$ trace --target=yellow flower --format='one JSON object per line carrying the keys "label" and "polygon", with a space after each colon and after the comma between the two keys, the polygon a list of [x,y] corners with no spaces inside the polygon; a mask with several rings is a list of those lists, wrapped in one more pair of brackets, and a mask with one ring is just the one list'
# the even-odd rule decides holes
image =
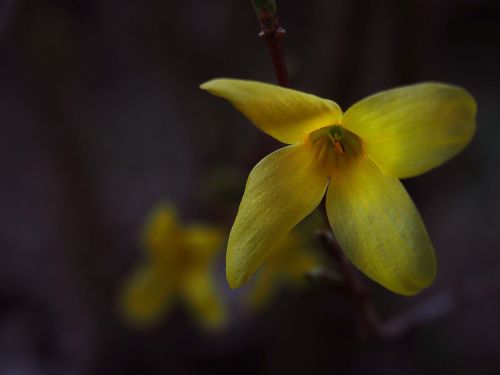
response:
{"label": "yellow flower", "polygon": [[222,232],[215,228],[201,225],[194,225],[181,229],[174,211],[170,206],[159,206],[152,214],[145,229],[143,237],[144,246],[148,251],[148,258],[144,265],[137,270],[127,283],[123,292],[121,302],[122,311],[129,322],[137,326],[146,326],[157,322],[163,315],[168,313],[176,298],[183,300],[194,318],[203,326],[210,329],[216,329],[225,322],[225,311],[212,274],[214,257],[222,245],[223,237]]}
{"label": "yellow flower", "polygon": [[297,91],[259,82],[227,79],[216,79],[203,84],[201,88],[228,100],[260,129],[288,146],[273,152],[258,163],[250,173],[240,207],[229,237],[227,255],[227,277],[231,287],[238,287],[245,283],[261,263],[265,260],[281,238],[306,216],[316,208],[325,194],[328,217],[337,239],[350,261],[369,277],[394,292],[405,295],[412,295],[431,284],[435,277],[436,265],[434,251],[421,218],[411,199],[398,179],[419,175],[441,164],[455,155],[466,146],[474,134],[476,106],[474,99],[462,88],[440,83],[422,83],[381,92],[361,100],[343,113],[335,102]]}
{"label": "yellow flower", "polygon": [[282,240],[277,245],[272,253],[256,275],[254,283],[249,291],[248,300],[249,305],[253,310],[258,310],[264,307],[266,303],[271,299],[280,286],[287,285],[295,287],[300,287],[306,284],[305,274],[323,263],[318,255],[306,243],[299,233],[292,231]]}

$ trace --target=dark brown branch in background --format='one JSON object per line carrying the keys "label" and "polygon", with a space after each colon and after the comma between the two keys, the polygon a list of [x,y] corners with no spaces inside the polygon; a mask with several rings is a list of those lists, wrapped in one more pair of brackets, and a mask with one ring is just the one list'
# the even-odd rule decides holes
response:
{"label": "dark brown branch in background", "polygon": [[[328,273],[319,274],[318,279],[322,277],[324,281],[336,284],[343,283],[352,299],[357,321],[358,330],[360,337],[366,340],[379,340],[388,342],[401,339],[414,332],[420,327],[431,323],[440,319],[462,307],[472,306],[478,301],[500,295],[500,267],[488,274],[466,280],[452,288],[445,288],[405,311],[383,321],[379,319],[369,296],[368,292],[356,270],[351,266],[333,237],[330,231],[320,231],[316,234],[322,245],[338,266],[344,280],[337,280]],[[314,277],[309,278],[315,282]]]}
{"label": "dark brown branch in background", "polygon": [[279,85],[286,87],[290,87],[289,79],[283,52],[282,41],[286,31],[281,27],[277,15],[276,5],[274,0],[252,0],[252,4],[256,12],[261,29],[259,36],[265,41],[274,66],[275,74]]}
{"label": "dark brown branch in background", "polygon": [[343,281],[352,300],[359,334],[362,339],[372,339],[380,336],[379,327],[379,323],[375,309],[371,301],[368,290],[343,253],[342,249],[338,245],[330,231],[318,231],[316,235],[319,239],[322,245],[336,263],[343,277]]}
{"label": "dark brown branch in background", "polygon": [[[364,340],[369,340],[378,338],[382,338],[382,334],[376,310],[372,302],[368,289],[363,282],[360,276],[345,256],[342,249],[335,239],[330,229],[326,230],[318,231],[317,235],[324,249],[327,253],[336,263],[343,278],[343,283],[352,303],[359,335]],[[326,210],[326,202],[324,198],[321,204],[323,218],[328,229],[330,226]]]}
{"label": "dark brown branch in background", "polygon": [[490,298],[500,296],[500,268],[496,269],[483,275],[471,277],[452,287],[445,288],[422,302],[398,315],[389,319],[379,326],[380,337],[389,340],[395,340],[400,339],[413,332],[423,325],[427,325],[461,308],[465,308],[475,306],[478,301],[484,301]]}

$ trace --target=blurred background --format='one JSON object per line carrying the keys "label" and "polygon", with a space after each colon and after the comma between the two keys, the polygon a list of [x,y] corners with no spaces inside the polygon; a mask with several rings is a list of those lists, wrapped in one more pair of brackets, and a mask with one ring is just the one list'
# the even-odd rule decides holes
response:
{"label": "blurred background", "polygon": [[495,0],[278,1],[279,18],[286,29],[285,51],[293,87],[335,100],[345,109],[357,100],[382,89],[428,79],[463,85],[478,101],[478,131],[470,147],[447,164],[420,177],[403,181],[421,212],[437,250],[440,271],[435,284],[416,298],[399,297],[366,280],[379,314],[386,320],[425,305],[431,319],[400,339],[382,343],[359,342],[350,302],[340,293],[312,284],[299,289],[284,288],[257,315],[246,312],[238,302],[241,291],[230,291],[224,280],[223,247],[217,268],[220,292],[229,302],[232,316],[225,329],[213,334],[203,333],[179,305],[152,329],[142,331],[129,327],[119,316],[116,302],[125,281],[145,256],[140,237],[147,216],[161,200],[174,203],[183,222],[205,221],[228,229],[234,218],[248,172],[262,157],[279,146],[226,104],[197,89],[199,84],[214,77],[233,77],[275,82],[272,66],[264,43],[257,36],[259,26],[249,1],[159,0],[0,0],[0,374],[218,374],[222,373],[373,374],[499,374],[500,258],[500,126],[500,3]]}

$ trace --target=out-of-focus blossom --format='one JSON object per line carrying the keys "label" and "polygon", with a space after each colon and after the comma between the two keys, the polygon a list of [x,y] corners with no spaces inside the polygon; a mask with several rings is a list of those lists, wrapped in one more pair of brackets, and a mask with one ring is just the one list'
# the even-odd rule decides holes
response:
{"label": "out-of-focus blossom", "polygon": [[178,221],[174,210],[171,206],[161,205],[153,212],[143,234],[143,246],[147,252],[145,261],[126,283],[121,300],[121,309],[128,322],[136,326],[147,326],[156,322],[170,311],[177,300],[182,301],[190,312],[192,317],[205,328],[216,329],[222,326],[226,319],[226,312],[221,295],[217,288],[214,276],[214,261],[223,241],[223,232],[211,226],[203,225],[182,226]]}
{"label": "out-of-focus blossom", "polygon": [[308,243],[302,237],[299,232],[291,231],[283,240],[279,242],[275,249],[265,263],[258,271],[250,288],[247,299],[249,306],[255,310],[260,310],[272,299],[277,291],[282,287],[287,287],[300,288],[307,285],[306,274],[309,272],[322,265],[323,261],[316,251],[310,247]]}

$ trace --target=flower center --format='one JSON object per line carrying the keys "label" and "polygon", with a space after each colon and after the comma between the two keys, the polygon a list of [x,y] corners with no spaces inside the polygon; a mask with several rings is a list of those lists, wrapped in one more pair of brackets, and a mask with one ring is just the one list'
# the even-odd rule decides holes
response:
{"label": "flower center", "polygon": [[347,165],[361,155],[362,151],[362,146],[360,138],[351,132],[339,125],[332,125],[316,130],[309,135],[309,139],[315,151],[318,161],[322,163],[331,171],[339,170]]}

